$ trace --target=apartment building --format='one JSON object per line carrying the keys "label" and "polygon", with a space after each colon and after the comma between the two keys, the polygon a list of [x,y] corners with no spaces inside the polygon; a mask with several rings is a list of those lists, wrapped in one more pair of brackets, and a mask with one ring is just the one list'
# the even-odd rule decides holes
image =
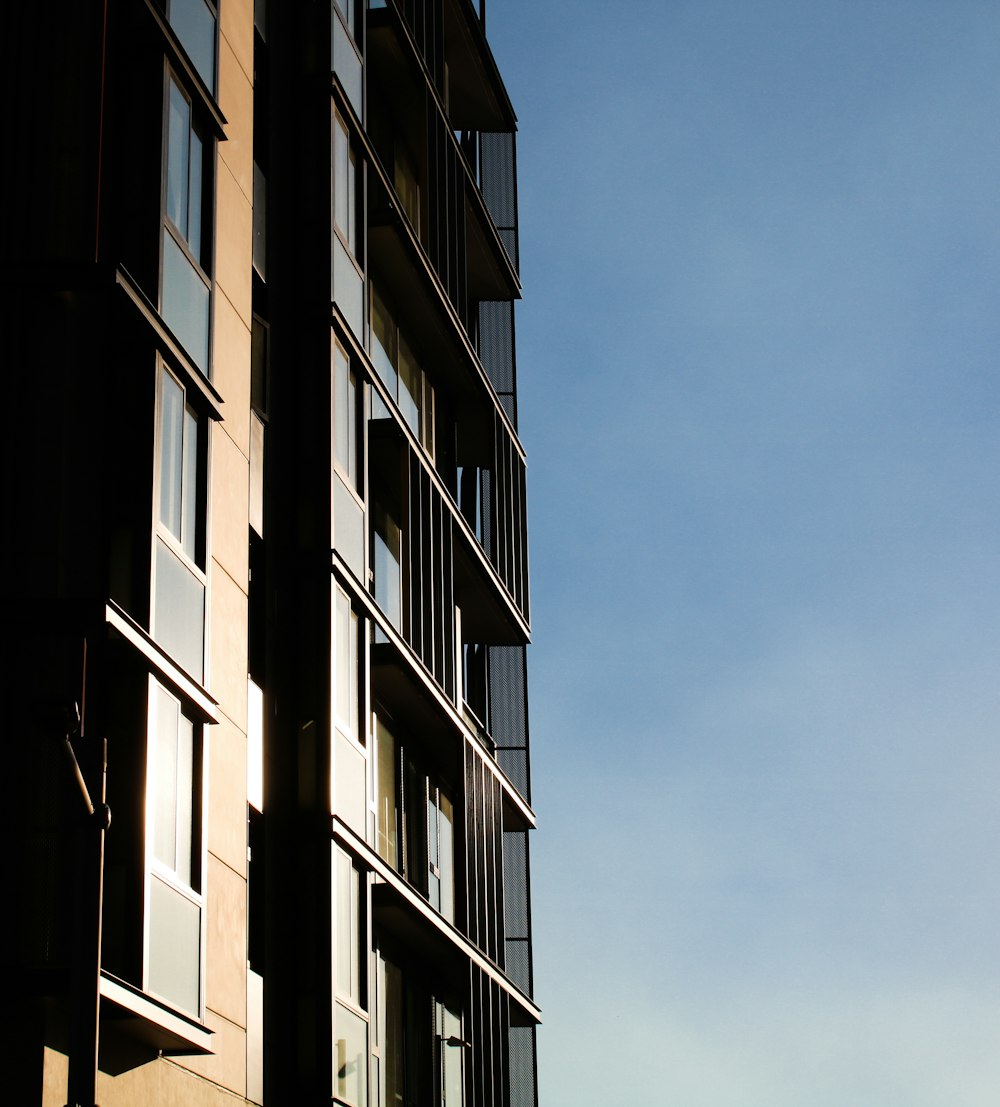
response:
{"label": "apartment building", "polygon": [[11,659],[6,668],[14,826],[7,973],[13,984],[3,1020],[9,1102],[32,1104],[341,1104],[347,1107],[535,1107],[535,1026],[530,929],[529,834],[535,823],[530,794],[525,650],[529,635],[524,452],[518,436],[513,303],[519,296],[514,113],[487,41],[485,0],[111,0],[56,3],[11,11],[3,66],[17,92],[2,251],[10,400],[4,500],[19,553],[7,575]]}

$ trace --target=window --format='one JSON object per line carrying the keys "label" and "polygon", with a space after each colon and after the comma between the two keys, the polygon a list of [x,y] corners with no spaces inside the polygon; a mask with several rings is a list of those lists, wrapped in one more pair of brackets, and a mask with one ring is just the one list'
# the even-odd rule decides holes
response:
{"label": "window", "polygon": [[339,342],[334,339],[333,344],[334,378],[334,449],[335,463],[353,489],[358,490],[358,384],[356,372],[351,368],[347,354]]}
{"label": "window", "polygon": [[346,123],[335,109],[333,114],[334,206],[334,225],[343,241],[353,254],[357,255],[357,160],[350,143],[350,138]]}
{"label": "window", "polygon": [[454,810],[452,801],[438,783],[400,743],[380,718],[375,719],[376,759],[376,847],[379,854],[425,896],[434,908],[449,920],[455,921],[455,855]]}
{"label": "window", "polygon": [[430,902],[442,915],[450,920],[454,920],[454,815],[452,803],[440,788],[428,780],[427,791],[428,897]]}
{"label": "window", "polygon": [[[373,1096],[377,1095],[377,1107],[400,1107],[412,1104],[433,1104],[437,1107],[463,1107],[463,1063],[464,1045],[461,1015],[433,994],[427,981],[419,973],[404,969],[378,948],[375,978],[376,988],[373,1053]],[[433,1014],[433,1023],[426,1019],[427,1012]]]}
{"label": "window", "polygon": [[445,1004],[435,999],[434,1012],[435,1033],[439,1066],[437,1099],[440,1107],[461,1107],[463,1100],[463,1072],[462,1068],[464,1049],[460,1016]]}
{"label": "window", "polygon": [[349,596],[339,586],[335,586],[335,641],[334,645],[335,669],[335,718],[337,730],[355,742],[359,742],[358,723],[358,616],[352,609]]}
{"label": "window", "polygon": [[[352,144],[347,124],[331,100],[332,190],[331,207],[331,299],[339,307],[347,324],[356,336],[361,337],[364,332],[364,280],[361,265],[364,252],[361,232],[363,224],[361,200],[363,193],[359,188],[363,164]],[[345,50],[354,59],[359,97],[362,82],[360,62],[339,18],[333,17],[336,41],[347,43]],[[355,108],[360,112],[360,101]]]}
{"label": "window", "polygon": [[359,730],[359,670],[358,661],[359,619],[346,592],[335,582],[333,592],[333,622],[334,630],[332,683],[333,691],[332,709],[334,740],[331,767],[331,810],[363,837],[366,831],[367,813],[367,767],[363,747],[366,738]]}
{"label": "window", "polygon": [[372,284],[372,358],[379,375],[399,409],[404,421],[433,460],[435,446],[434,421],[435,408],[433,388],[387,304]]}
{"label": "window", "polygon": [[374,505],[373,552],[372,569],[374,577],[374,595],[377,603],[397,631],[402,631],[401,542],[401,532],[399,524],[383,503],[377,500]]}
{"label": "window", "polygon": [[214,95],[216,90],[216,14],[214,5],[202,0],[168,0],[168,19],[181,44],[208,88]]}
{"label": "window", "polygon": [[364,548],[365,544],[364,505],[359,484],[360,470],[359,400],[361,395],[357,374],[350,364],[346,351],[337,339],[332,337],[333,378],[332,382],[333,486],[333,545],[359,580],[364,580]]}
{"label": "window", "polygon": [[150,678],[150,714],[147,771],[147,928],[146,987],[151,993],[198,1017],[202,1008],[202,746],[201,728],[185,715],[181,702]]}
{"label": "window", "polygon": [[167,82],[167,118],[166,122],[161,275],[161,314],[197,366],[207,373],[209,360],[211,280],[210,276],[212,226],[211,179],[214,144],[199,126],[191,100],[171,75]]}
{"label": "window", "polygon": [[353,37],[356,33],[356,17],[355,12],[356,4],[356,0],[334,0],[335,7],[340,13],[348,30]]}
{"label": "window", "polygon": [[199,682],[204,680],[204,635],[206,592],[205,563],[205,483],[207,436],[203,419],[187,399],[185,387],[162,363],[159,372],[157,451],[157,518],[153,572],[153,636],[178,664]]}
{"label": "window", "polygon": [[348,854],[334,846],[334,944],[335,966],[334,982],[336,994],[334,1039],[335,1096],[338,1101],[353,1107],[367,1107],[368,1024],[364,1009],[364,978],[361,953],[361,898],[362,878]]}

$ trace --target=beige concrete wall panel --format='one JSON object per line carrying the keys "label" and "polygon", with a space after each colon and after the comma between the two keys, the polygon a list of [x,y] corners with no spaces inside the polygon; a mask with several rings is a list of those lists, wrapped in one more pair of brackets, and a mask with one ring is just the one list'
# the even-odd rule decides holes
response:
{"label": "beige concrete wall panel", "polygon": [[[188,1071],[174,1060],[156,1058],[115,1075],[98,1072],[98,1100],[102,1107],[137,1107],[144,1104],[153,1107],[234,1107],[245,1102],[244,1095],[198,1073]],[[68,1067],[66,1055],[46,1047],[42,1102],[40,1107],[64,1107],[66,1102]],[[224,1020],[219,1019],[215,1039],[226,1033],[232,1040],[226,1051],[238,1057],[243,1033],[238,1027],[223,1028]],[[215,1063],[222,1065],[221,1055]]]}
{"label": "beige concrete wall panel", "polygon": [[206,990],[206,1007],[244,1029],[246,1024],[246,920],[246,881],[210,854],[207,893]]}
{"label": "beige concrete wall panel", "polygon": [[240,65],[227,39],[221,38],[219,52],[219,92],[220,107],[227,121],[225,129],[226,141],[219,144],[220,157],[229,168],[246,198],[252,203],[253,166],[253,91],[251,81]]}
{"label": "beige concrete wall panel", "polygon": [[222,712],[245,734],[247,723],[247,648],[248,616],[246,595],[224,570],[214,565],[211,577],[211,595],[210,654],[211,670],[210,691],[219,701]]}
{"label": "beige concrete wall panel", "polygon": [[252,206],[225,162],[220,158],[218,164],[217,186],[216,249],[216,278],[218,286],[228,298],[245,324],[250,327],[252,314],[251,299],[252,277]]}
{"label": "beige concrete wall panel", "polygon": [[68,1059],[67,1056],[48,1047],[44,1049],[44,1060],[42,1094],[42,1107],[65,1107],[67,1100]]}
{"label": "beige concrete wall panel", "polygon": [[211,728],[209,746],[208,850],[241,876],[246,876],[247,839],[247,818],[246,797],[243,783],[246,779],[246,739],[244,734],[224,716],[219,724]]}
{"label": "beige concrete wall panel", "polygon": [[213,368],[213,383],[222,396],[224,402],[222,427],[244,455],[249,457],[249,418],[251,371],[251,333],[249,325],[243,320],[226,296],[220,291],[215,298],[215,330]]}
{"label": "beige concrete wall panel", "polygon": [[174,1059],[179,1065],[235,1093],[241,1097],[245,1097],[246,1085],[246,1034],[245,1030],[212,1011],[208,1011],[205,1022],[214,1032],[213,1045],[215,1052],[211,1055],[195,1057],[179,1057]]}
{"label": "beige concrete wall panel", "polygon": [[213,560],[225,569],[243,591],[248,591],[249,461],[220,425],[213,424],[211,487],[212,524],[211,531]]}
{"label": "beige concrete wall panel", "polygon": [[220,25],[221,39],[229,45],[238,63],[248,78],[252,80],[253,70],[253,0],[223,0],[220,6]]}

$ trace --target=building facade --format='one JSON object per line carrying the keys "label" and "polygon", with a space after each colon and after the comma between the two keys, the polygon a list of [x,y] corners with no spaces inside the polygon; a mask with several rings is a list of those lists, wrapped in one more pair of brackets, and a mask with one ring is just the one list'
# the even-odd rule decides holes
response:
{"label": "building facade", "polygon": [[536,1107],[528,836],[535,823],[530,794],[525,650],[529,635],[524,453],[517,430],[513,303],[519,296],[514,113],[487,42],[484,0],[111,0],[83,5],[60,1],[12,11],[4,67],[18,92],[2,256],[12,422],[6,435],[5,500],[21,557],[9,576],[8,746],[13,763],[12,939],[5,954],[13,998],[3,1016],[9,1102],[50,1104],[341,1104],[345,1107]]}

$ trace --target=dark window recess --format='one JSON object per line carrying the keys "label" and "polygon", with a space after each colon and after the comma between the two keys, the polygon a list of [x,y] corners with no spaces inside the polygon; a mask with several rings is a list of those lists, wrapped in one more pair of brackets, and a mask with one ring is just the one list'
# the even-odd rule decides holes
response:
{"label": "dark window recess", "polygon": [[528,576],[526,534],[525,477],[524,463],[500,414],[494,411],[492,437],[460,426],[458,435],[457,498],[459,509],[486,553],[519,610],[528,618]]}
{"label": "dark window recess", "polygon": [[468,1033],[454,997],[443,999],[437,994],[437,982],[431,983],[413,961],[407,950],[398,946],[386,935],[378,939],[376,974],[376,1000],[377,1016],[374,1020],[373,1045],[380,1062],[375,1070],[370,1102],[398,1107],[414,1107],[425,1104],[437,1107],[463,1107],[463,1103],[485,1102],[468,1096]]}
{"label": "dark window recess", "polygon": [[424,761],[416,744],[400,738],[383,719],[379,718],[376,730],[377,754],[377,847],[380,854],[448,920],[456,921],[456,864],[457,850],[453,792]]}

